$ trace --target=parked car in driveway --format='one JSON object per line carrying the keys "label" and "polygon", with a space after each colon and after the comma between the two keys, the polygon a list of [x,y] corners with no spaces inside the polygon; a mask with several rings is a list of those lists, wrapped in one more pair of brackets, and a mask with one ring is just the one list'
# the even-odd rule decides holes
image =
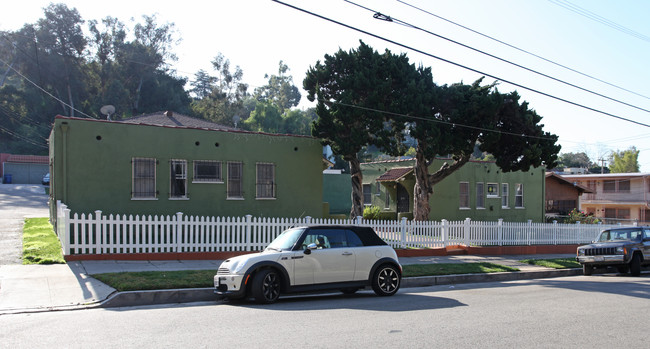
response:
{"label": "parked car in driveway", "polygon": [[578,247],[576,260],[583,266],[583,275],[591,275],[595,267],[616,267],[620,273],[625,273],[629,271],[632,276],[639,276],[641,271],[642,266],[650,265],[650,227],[625,227],[605,230],[601,232],[598,238],[594,243],[587,245]]}
{"label": "parked car in driveway", "polygon": [[48,171],[47,175],[46,173],[42,179],[42,185],[48,185],[49,187],[50,181],[50,174]]}
{"label": "parked car in driveway", "polygon": [[351,226],[314,226],[293,228],[282,232],[263,252],[244,255],[225,260],[220,266],[214,278],[215,293],[230,298],[252,298],[259,303],[274,303],[282,294],[340,290],[344,293],[353,293],[362,288],[371,287],[376,294],[382,296],[393,296],[400,288],[402,270],[395,251],[380,238],[372,228]]}

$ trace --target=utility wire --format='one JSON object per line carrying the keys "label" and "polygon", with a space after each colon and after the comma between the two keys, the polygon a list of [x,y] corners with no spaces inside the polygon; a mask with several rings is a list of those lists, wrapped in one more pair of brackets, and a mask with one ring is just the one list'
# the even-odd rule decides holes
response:
{"label": "utility wire", "polygon": [[519,84],[509,80],[503,79],[498,77],[444,58],[432,54],[381,36],[335,20],[278,0],[271,0],[274,2],[316,17],[350,29],[375,38],[385,41],[392,44],[421,54],[464,69],[492,78],[535,93],[560,101],[588,110],[645,127],[650,127],[650,125],[600,110],[575,102]]}
{"label": "utility wire", "polygon": [[552,80],[566,85],[621,104],[649,113],[650,113],[650,110],[613,98],[574,84],[568,82],[538,71],[481,50],[435,33],[407,22],[382,14],[377,11],[358,4],[348,0],[344,0],[344,1],[374,13],[373,17],[382,20],[387,21],[385,18],[391,19],[388,22],[400,23],[408,27],[424,32],[428,34],[455,44],[503,62]]}
{"label": "utility wire", "polygon": [[603,24],[619,31],[623,33],[637,38],[646,42],[650,42],[650,37],[635,31],[617,23],[610,20],[597,14],[565,0],[547,0],[550,2],[594,21]]}
{"label": "utility wire", "polygon": [[402,0],[395,0],[405,5],[427,14],[464,29],[476,34],[484,37],[496,42],[532,56],[575,73],[618,89],[650,100],[650,97],[633,91],[598,78],[567,66],[556,62],[531,52],[485,34],[435,14]]}
{"label": "utility wire", "polygon": [[41,143],[37,143],[33,141],[33,140],[21,135],[14,132],[0,125],[0,131],[2,131],[14,137],[22,140],[31,144],[39,147],[48,149],[49,147],[48,146]]}

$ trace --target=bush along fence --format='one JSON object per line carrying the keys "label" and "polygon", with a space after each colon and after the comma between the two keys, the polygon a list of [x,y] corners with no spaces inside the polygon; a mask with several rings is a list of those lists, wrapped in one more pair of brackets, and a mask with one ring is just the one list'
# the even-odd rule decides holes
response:
{"label": "bush along fence", "polygon": [[169,253],[251,251],[263,250],[282,231],[295,226],[326,225],[355,225],[372,227],[382,239],[395,248],[442,248],[455,245],[476,246],[513,246],[581,244],[593,241],[601,230],[611,226],[606,225],[543,223],[516,223],[499,221],[495,222],[480,222],[471,220],[431,222],[408,221],[405,217],[400,221],[363,220],[361,216],[353,220],[335,220],[310,218],[260,218],[249,215],[242,217],[201,217],[187,216],[182,213],[169,216],[104,215],[100,210],[90,214],[72,214],[65,204],[57,202],[56,230],[65,255]]}

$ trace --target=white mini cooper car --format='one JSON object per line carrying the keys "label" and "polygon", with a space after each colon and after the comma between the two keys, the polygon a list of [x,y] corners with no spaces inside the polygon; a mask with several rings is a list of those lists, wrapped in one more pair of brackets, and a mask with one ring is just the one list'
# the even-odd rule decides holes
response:
{"label": "white mini cooper car", "polygon": [[225,260],[220,266],[214,278],[215,293],[232,299],[252,297],[257,303],[271,303],[276,301],[281,294],[339,290],[344,293],[353,293],[370,285],[377,295],[388,296],[395,294],[400,286],[402,269],[394,249],[379,238],[372,228],[351,226],[313,226],[292,228],[283,232],[262,252],[244,255]]}

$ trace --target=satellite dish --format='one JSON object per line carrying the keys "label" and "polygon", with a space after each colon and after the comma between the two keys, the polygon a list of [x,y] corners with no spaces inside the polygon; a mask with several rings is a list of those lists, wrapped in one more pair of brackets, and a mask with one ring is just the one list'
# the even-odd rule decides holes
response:
{"label": "satellite dish", "polygon": [[105,105],[101,107],[100,112],[101,113],[107,116],[107,120],[111,120],[110,116],[115,113],[115,107],[112,105]]}

